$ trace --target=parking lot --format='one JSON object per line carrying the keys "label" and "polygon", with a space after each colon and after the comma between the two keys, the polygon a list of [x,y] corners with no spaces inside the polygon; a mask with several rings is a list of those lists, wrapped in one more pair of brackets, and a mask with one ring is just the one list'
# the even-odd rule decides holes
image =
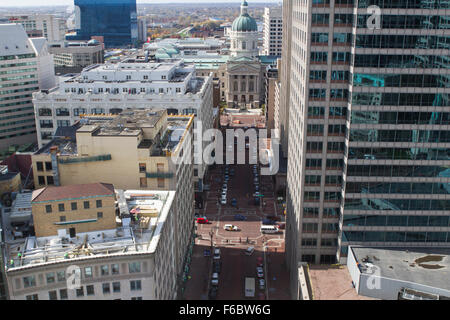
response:
{"label": "parking lot", "polygon": [[[187,282],[184,294],[184,299],[209,299],[208,294],[211,284],[212,263],[213,257],[204,257],[204,251],[209,250],[214,256],[214,248],[219,248],[221,266],[219,275],[216,299],[223,299],[240,300],[244,299],[245,277],[252,277],[256,279],[255,297],[249,299],[288,299],[288,284],[287,271],[283,268],[284,254],[284,235],[282,230],[275,234],[262,234],[260,230],[263,219],[268,215],[281,217],[281,210],[278,214],[271,176],[259,176],[259,191],[262,196],[260,205],[256,205],[254,196],[255,190],[253,165],[229,165],[227,170],[229,177],[226,194],[226,203],[222,204],[222,193],[226,165],[219,165],[210,168],[209,177],[210,191],[208,191],[204,207],[199,214],[204,217],[210,222],[206,224],[197,224],[197,232],[198,236],[194,250],[190,273],[191,279]],[[264,278],[266,282],[264,289],[259,289],[256,268],[261,261],[264,269]],[[224,229],[225,225],[237,226],[238,231],[228,231]],[[254,251],[250,256],[244,253],[249,246],[255,247]],[[211,247],[211,237],[213,246]]]}

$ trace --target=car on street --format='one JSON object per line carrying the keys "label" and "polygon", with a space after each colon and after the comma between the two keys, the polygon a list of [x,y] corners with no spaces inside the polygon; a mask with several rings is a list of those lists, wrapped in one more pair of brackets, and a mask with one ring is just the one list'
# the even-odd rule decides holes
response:
{"label": "car on street", "polygon": [[213,300],[216,299],[218,290],[218,287],[216,286],[211,286],[209,292],[208,297]]}
{"label": "car on street", "polygon": [[228,224],[224,225],[224,230],[229,231],[239,231],[239,228],[236,226],[231,224]]}
{"label": "car on street", "polygon": [[223,184],[222,189],[222,191],[227,191],[228,189],[227,184]]}
{"label": "car on street", "polygon": [[244,216],[239,214],[237,214],[234,216],[234,220],[237,221],[244,221],[248,219]]}
{"label": "car on street", "polygon": [[213,286],[218,286],[219,284],[219,274],[215,272],[215,273],[212,274],[212,278],[211,283]]}
{"label": "car on street", "polygon": [[215,260],[219,260],[220,258],[220,249],[216,248],[215,250],[214,248],[214,254],[213,259]]}
{"label": "car on street", "polygon": [[250,256],[251,255],[253,254],[255,248],[252,246],[251,246],[247,248],[245,252],[245,254]]}
{"label": "car on street", "polygon": [[208,257],[211,256],[211,251],[208,249],[204,249],[203,253],[204,257]]}
{"label": "car on street", "polygon": [[228,182],[229,181],[229,177],[230,176],[226,175],[225,174],[224,181]]}
{"label": "car on street", "polygon": [[255,191],[259,191],[259,185],[255,185]]}
{"label": "car on street", "polygon": [[282,223],[278,224],[279,229],[284,230],[286,225],[285,223]]}
{"label": "car on street", "polygon": [[198,217],[200,218],[196,218],[197,223],[200,224],[208,224],[209,222],[209,220],[205,217]]}
{"label": "car on street", "polygon": [[263,219],[262,224],[265,225],[275,225],[276,223],[276,221],[268,219]]}
{"label": "car on street", "polygon": [[256,269],[258,278],[264,278],[264,272],[262,267],[257,267]]}
{"label": "car on street", "polygon": [[221,200],[221,204],[224,205],[228,204],[227,203],[227,202],[226,198],[222,198]]}
{"label": "car on street", "polygon": [[232,206],[236,207],[237,205],[237,200],[234,198],[233,198],[231,203],[232,205]]}
{"label": "car on street", "polygon": [[215,262],[214,260],[213,268],[213,272],[218,273],[220,273],[221,269],[221,262],[217,260]]}
{"label": "car on street", "polygon": [[266,289],[265,288],[265,280],[263,279],[259,279],[258,284],[259,284],[259,288],[262,290]]}

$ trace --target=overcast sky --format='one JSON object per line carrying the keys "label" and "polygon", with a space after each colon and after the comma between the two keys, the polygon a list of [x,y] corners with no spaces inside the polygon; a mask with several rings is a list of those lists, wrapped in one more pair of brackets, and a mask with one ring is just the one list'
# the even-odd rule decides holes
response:
{"label": "overcast sky", "polygon": [[[13,7],[24,6],[53,5],[73,5],[74,1],[72,0],[0,0],[0,7],[15,6]],[[211,0],[168,0],[164,1],[158,0],[137,0],[137,3],[182,3],[211,3]],[[248,2],[255,2],[264,3],[262,2],[271,3],[275,3],[281,0],[252,0]],[[239,3],[243,0],[214,0],[214,2],[235,2]]]}

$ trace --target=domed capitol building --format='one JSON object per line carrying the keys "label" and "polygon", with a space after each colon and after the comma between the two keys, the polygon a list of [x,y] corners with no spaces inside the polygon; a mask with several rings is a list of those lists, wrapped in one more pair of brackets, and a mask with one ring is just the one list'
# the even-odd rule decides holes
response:
{"label": "domed capitol building", "polygon": [[231,48],[230,49],[230,58],[224,67],[226,78],[224,82],[227,106],[231,108],[259,108],[263,101],[264,66],[260,63],[259,56],[258,39],[259,35],[256,20],[248,14],[248,3],[244,0],[241,5],[241,13],[234,21],[231,28],[230,37]]}

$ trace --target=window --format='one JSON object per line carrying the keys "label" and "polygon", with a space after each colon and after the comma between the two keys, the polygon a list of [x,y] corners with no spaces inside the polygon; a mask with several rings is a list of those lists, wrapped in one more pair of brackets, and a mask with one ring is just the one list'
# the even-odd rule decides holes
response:
{"label": "window", "polygon": [[65,275],[65,271],[58,271],[57,274],[57,281],[60,282],[67,280],[64,278],[66,278]]}
{"label": "window", "polygon": [[104,276],[105,276],[109,275],[109,266],[107,265],[102,265],[101,268],[101,275]]}
{"label": "window", "polygon": [[141,280],[132,280],[134,281],[130,281],[130,290],[133,291],[138,291],[142,289],[141,286]]}
{"label": "window", "polygon": [[43,162],[36,162],[37,171],[44,171],[43,166]]}
{"label": "window", "polygon": [[41,185],[45,185],[45,177],[43,176],[38,176],[38,184]]}
{"label": "window", "polygon": [[96,206],[97,208],[101,208],[102,206],[102,200],[96,200]]}
{"label": "window", "polygon": [[103,212],[97,212],[97,218],[99,219],[103,218]]}
{"label": "window", "polygon": [[84,201],[84,209],[89,209],[90,207],[89,201]]}
{"label": "window", "polygon": [[60,222],[65,222],[66,220],[66,216],[60,216]]}
{"label": "window", "polygon": [[78,203],[74,202],[72,203],[71,204],[71,210],[73,211],[77,210],[77,204]]}
{"label": "window", "polygon": [[111,267],[111,273],[114,275],[120,274],[119,268],[119,264],[112,264]]}
{"label": "window", "polygon": [[52,206],[50,205],[46,205],[45,207],[46,213],[51,213],[52,211]]}
{"label": "window", "polygon": [[92,278],[93,274],[92,269],[92,267],[85,267],[84,269],[85,273],[85,277],[88,278]]}
{"label": "window", "polygon": [[142,173],[146,173],[146,164],[144,163],[140,163],[139,166],[139,172]]}
{"label": "window", "polygon": [[67,289],[60,289],[59,292],[60,296],[60,300],[67,300],[68,298],[68,293]]}
{"label": "window", "polygon": [[165,186],[165,179],[163,178],[157,178],[158,188],[164,188]]}
{"label": "window", "polygon": [[140,187],[143,188],[147,188],[147,178],[145,177],[141,177],[140,180]]}
{"label": "window", "polygon": [[62,204],[58,204],[58,209],[60,212],[64,212],[65,211],[65,207],[63,203]]}
{"label": "window", "polygon": [[57,291],[50,291],[48,292],[49,294],[49,300],[57,300]]}
{"label": "window", "polygon": [[47,176],[47,185],[53,185],[54,183],[54,181],[53,176]]}
{"label": "window", "polygon": [[79,287],[81,288],[77,288],[76,291],[76,296],[79,297],[83,297],[84,295],[84,287]]}
{"label": "window", "polygon": [[140,273],[141,271],[141,263],[139,262],[133,262],[128,264],[129,266],[129,273]]}
{"label": "window", "polygon": [[88,296],[93,295],[95,294],[94,289],[94,285],[90,285],[86,286],[86,288],[87,294]]}
{"label": "window", "polygon": [[38,294],[32,294],[34,295],[30,295],[26,296],[26,300],[39,300],[38,298]]}
{"label": "window", "polygon": [[103,294],[110,294],[110,283],[103,283],[102,286],[103,290]]}
{"label": "window", "polygon": [[142,297],[132,297],[131,300],[142,300]]}
{"label": "window", "polygon": [[112,284],[113,288],[113,292],[115,293],[119,293],[120,291],[120,282],[113,282]]}
{"label": "window", "polygon": [[53,272],[49,273],[46,274],[47,284],[50,284],[55,282],[55,273]]}

